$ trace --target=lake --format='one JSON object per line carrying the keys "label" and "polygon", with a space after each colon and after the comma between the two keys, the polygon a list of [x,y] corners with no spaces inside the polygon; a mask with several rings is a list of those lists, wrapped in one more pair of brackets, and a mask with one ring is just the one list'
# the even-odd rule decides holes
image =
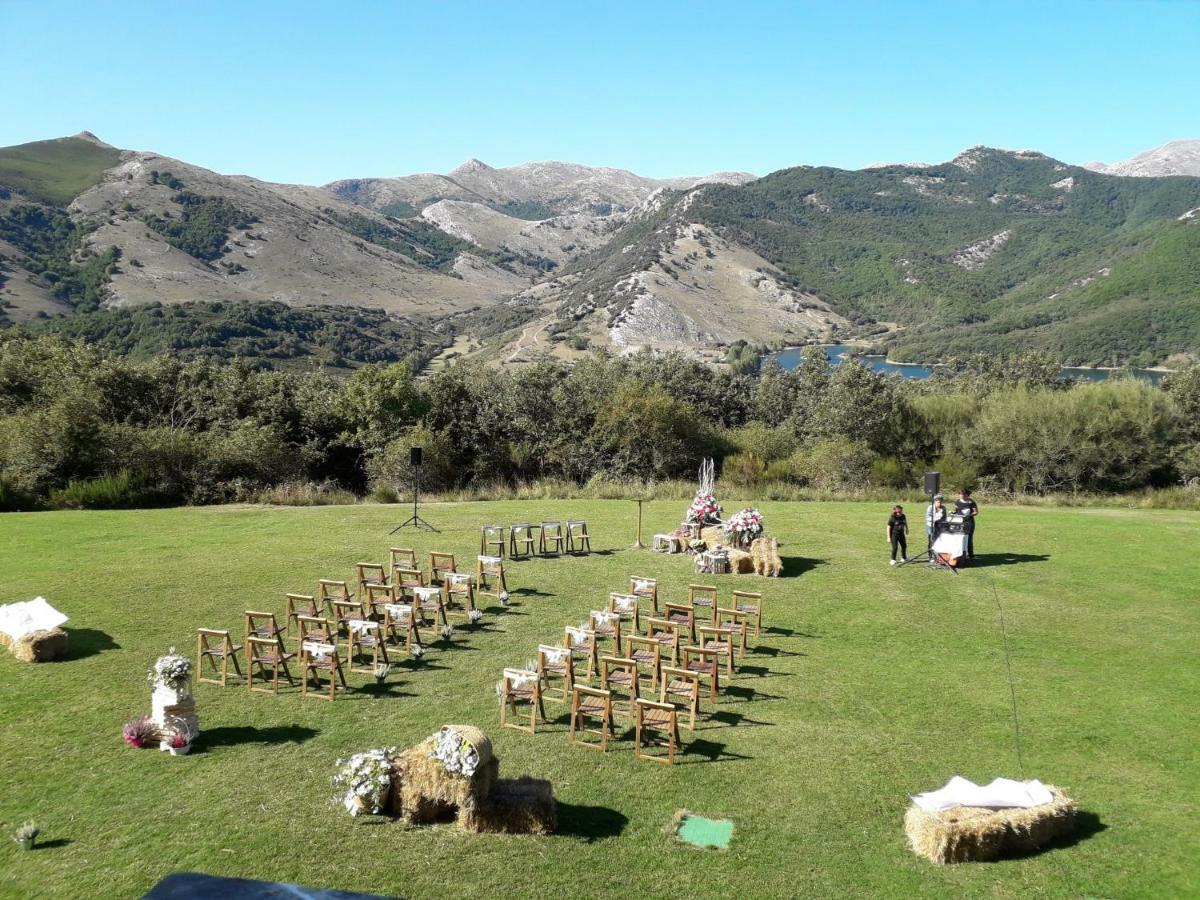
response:
{"label": "lake", "polygon": [[[889,362],[883,355],[861,355],[861,348],[849,345],[823,345],[833,367],[839,365],[849,356],[857,353],[860,361],[874,371],[899,374],[904,377],[921,379],[930,377],[935,369],[926,365]],[[774,359],[785,371],[797,368],[803,360],[804,348],[798,347],[783,350],[769,355],[768,359]],[[1064,367],[1062,371],[1063,377],[1076,380],[1099,381],[1107,379],[1112,372],[1102,369]],[[1134,368],[1133,375],[1157,385],[1167,373]]]}

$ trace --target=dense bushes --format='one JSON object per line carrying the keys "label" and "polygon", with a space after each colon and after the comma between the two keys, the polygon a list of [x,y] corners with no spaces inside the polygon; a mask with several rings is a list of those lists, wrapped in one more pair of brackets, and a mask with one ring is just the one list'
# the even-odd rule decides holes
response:
{"label": "dense bushes", "polygon": [[264,499],[274,502],[304,502],[369,492],[388,500],[412,490],[409,448],[425,447],[424,491],[478,490],[532,483],[584,485],[598,495],[674,479],[689,481],[705,455],[720,459],[725,482],[768,496],[805,490],[819,494],[911,489],[927,465],[940,469],[949,488],[971,483],[1005,492],[1130,491],[1200,476],[1200,368],[1180,372],[1161,389],[1131,379],[1066,386],[1022,378],[1020,365],[993,376],[974,371],[924,382],[903,382],[849,363],[829,372],[817,361],[789,373],[770,366],[758,379],[715,370],[680,356],[640,355],[623,359],[590,358],[570,369],[548,362],[508,372],[460,363],[418,381],[406,365],[366,366],[347,379],[259,370],[252,365],[159,357],[141,363],[62,338],[11,333],[0,337],[0,508],[124,506]]}

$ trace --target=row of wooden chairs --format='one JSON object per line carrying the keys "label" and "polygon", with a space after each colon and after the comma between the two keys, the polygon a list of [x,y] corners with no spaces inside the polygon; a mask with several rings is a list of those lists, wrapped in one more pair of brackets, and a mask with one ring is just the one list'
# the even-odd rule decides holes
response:
{"label": "row of wooden chairs", "polygon": [[[500,686],[501,726],[535,733],[538,721],[546,722],[545,699],[570,703],[569,742],[605,751],[618,714],[632,719],[635,735],[635,756],[672,765],[679,744],[679,715],[686,711],[688,731],[693,731],[701,710],[702,688],[715,706],[722,673],[732,678],[737,657],[747,652],[747,637],[752,623],[757,637],[761,630],[762,596],[754,592],[734,591],[729,609],[719,607],[717,587],[689,585],[689,604],[659,604],[657,580],[633,576],[628,593],[611,593],[607,610],[592,610],[586,626],[565,626],[562,646],[540,645],[532,668],[504,670]],[[581,656],[587,661],[586,682],[599,675],[599,687],[578,683],[575,660]],[[651,697],[642,696],[642,685],[648,680]],[[647,752],[655,748],[665,749],[665,755]]]}
{"label": "row of wooden chairs", "polygon": [[509,526],[501,525],[485,525],[481,527],[480,554],[504,557],[506,550],[510,558],[533,556],[536,544],[538,554],[545,556],[591,551],[590,536],[586,520],[568,520],[564,523],[556,520],[543,521],[539,524],[527,523],[515,523]]}

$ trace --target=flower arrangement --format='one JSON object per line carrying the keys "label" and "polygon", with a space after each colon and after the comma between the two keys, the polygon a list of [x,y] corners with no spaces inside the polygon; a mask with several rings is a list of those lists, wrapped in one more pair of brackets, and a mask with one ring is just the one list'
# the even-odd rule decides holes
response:
{"label": "flower arrangement", "polygon": [[160,750],[168,751],[173,755],[186,755],[190,750],[197,733],[185,719],[178,717],[169,717],[166,721],[159,744]]}
{"label": "flower arrangement", "polygon": [[747,544],[760,535],[764,530],[762,513],[756,508],[747,507],[734,515],[724,525],[723,531],[737,544]]}
{"label": "flower arrangement", "polygon": [[13,836],[13,840],[25,849],[32,849],[37,837],[40,832],[40,827],[31,821],[27,821],[16,830]]}
{"label": "flower arrangement", "polygon": [[423,656],[425,652],[424,647],[418,643],[413,643],[409,651],[412,658],[419,661]]}
{"label": "flower arrangement", "polygon": [[697,492],[687,512],[686,520],[689,524],[710,525],[719,523],[721,519],[722,508],[711,491],[701,489]]}
{"label": "flower arrangement", "polygon": [[176,647],[170,647],[167,655],[158,658],[148,675],[148,679],[157,687],[164,687],[177,691],[182,689],[190,680],[192,672],[192,664],[189,658],[176,653]]}
{"label": "flower arrangement", "polygon": [[474,774],[480,763],[479,753],[473,744],[463,738],[460,733],[449,727],[445,727],[437,734],[434,748],[430,755],[440,761],[449,773],[457,773],[469,778]]}
{"label": "flower arrangement", "polygon": [[454,631],[452,625],[447,624],[441,627],[440,633],[442,640],[447,641],[452,640]]}
{"label": "flower arrangement", "polygon": [[346,759],[337,759],[338,771],[333,775],[334,794],[333,801],[344,806],[352,817],[361,813],[380,814],[384,809],[392,781],[392,762],[396,752],[396,748],[381,748],[356,754]]}
{"label": "flower arrangement", "polygon": [[143,715],[124,724],[122,731],[122,735],[125,742],[136,748],[142,748],[155,739],[158,732],[158,728],[149,717]]}
{"label": "flower arrangement", "polygon": [[506,590],[502,590],[499,594],[499,599],[502,606],[508,606],[509,596],[508,592]]}
{"label": "flower arrangement", "polygon": [[469,624],[476,624],[482,619],[483,615],[482,611],[477,609],[473,609],[468,612],[468,620]]}
{"label": "flower arrangement", "polygon": [[382,684],[388,676],[391,668],[390,663],[384,662],[376,664],[374,674],[376,682]]}

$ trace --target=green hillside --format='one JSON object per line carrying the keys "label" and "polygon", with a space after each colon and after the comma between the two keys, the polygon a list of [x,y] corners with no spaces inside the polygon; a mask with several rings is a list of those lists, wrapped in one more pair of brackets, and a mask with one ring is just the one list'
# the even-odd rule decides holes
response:
{"label": "green hillside", "polygon": [[[1000,339],[1005,346],[1054,350],[1068,363],[1155,362],[1174,352],[1200,351],[1200,290],[1194,251],[1200,236],[1195,220],[1177,221],[1182,214],[1200,205],[1200,178],[1120,178],[1068,166],[1042,155],[975,148],[951,163],[923,168],[897,166],[858,171],[805,167],[781,171],[741,187],[717,185],[706,188],[689,209],[689,218],[704,222],[757,251],[792,277],[795,286],[814,291],[855,322],[896,321],[908,327],[888,348],[895,357],[925,360],[981,347],[980,341]],[[1004,233],[1005,240],[968,270],[954,261],[966,248]]]}
{"label": "green hillside", "polygon": [[65,206],[78,195],[101,181],[103,172],[119,163],[121,151],[80,137],[70,137],[58,139],[33,142],[0,149],[0,187],[22,194],[29,199],[57,206]]}

